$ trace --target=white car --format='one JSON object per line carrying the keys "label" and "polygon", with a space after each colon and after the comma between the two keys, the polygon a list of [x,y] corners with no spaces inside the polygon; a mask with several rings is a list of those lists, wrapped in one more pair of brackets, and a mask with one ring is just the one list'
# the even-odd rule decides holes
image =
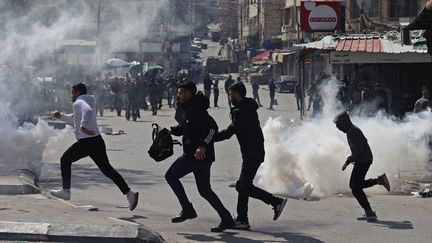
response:
{"label": "white car", "polygon": [[192,42],[192,44],[199,46],[201,48],[203,44],[202,39],[200,38],[194,38]]}

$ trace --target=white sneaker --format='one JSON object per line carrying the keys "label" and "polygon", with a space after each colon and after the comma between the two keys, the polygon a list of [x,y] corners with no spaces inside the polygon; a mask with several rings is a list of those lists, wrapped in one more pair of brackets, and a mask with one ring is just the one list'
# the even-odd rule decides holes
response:
{"label": "white sneaker", "polygon": [[70,200],[71,194],[70,190],[60,189],[56,189],[58,190],[52,190],[50,191],[51,195],[56,196],[54,197],[60,198],[64,200]]}
{"label": "white sneaker", "polygon": [[131,190],[127,193],[127,199],[129,203],[129,209],[132,211],[137,207],[138,203],[139,193],[137,192],[135,192]]}

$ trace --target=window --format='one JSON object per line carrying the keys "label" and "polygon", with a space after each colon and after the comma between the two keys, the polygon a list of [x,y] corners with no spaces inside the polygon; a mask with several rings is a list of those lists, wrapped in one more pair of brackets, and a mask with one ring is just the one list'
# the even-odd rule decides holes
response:
{"label": "window", "polygon": [[417,16],[418,10],[418,0],[391,0],[393,1],[389,1],[389,7],[388,11],[389,19],[397,19],[401,17],[410,17]]}
{"label": "window", "polygon": [[292,26],[292,8],[285,8],[284,11],[284,18],[283,25]]}
{"label": "window", "polygon": [[350,7],[349,11],[351,12],[351,19],[355,19],[360,17],[360,14],[362,9],[366,16],[371,17],[379,17],[380,4],[380,0],[373,0],[369,1],[363,0],[351,0],[350,3]]}

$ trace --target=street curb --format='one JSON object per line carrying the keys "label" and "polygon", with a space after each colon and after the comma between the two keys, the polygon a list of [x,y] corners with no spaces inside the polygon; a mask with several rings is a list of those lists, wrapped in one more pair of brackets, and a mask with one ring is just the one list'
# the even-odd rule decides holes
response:
{"label": "street curb", "polygon": [[60,224],[38,223],[0,221],[0,240],[37,241],[73,242],[102,242],[106,243],[117,242],[149,242],[160,243],[165,242],[162,237],[158,234],[145,227],[137,225],[96,225],[74,224]]}
{"label": "street curb", "polygon": [[12,173],[5,177],[6,179],[2,178],[2,176],[0,173],[0,195],[10,195],[31,194],[41,194],[40,190],[37,186],[37,182],[36,178],[34,174],[28,171],[24,170],[18,173]]}

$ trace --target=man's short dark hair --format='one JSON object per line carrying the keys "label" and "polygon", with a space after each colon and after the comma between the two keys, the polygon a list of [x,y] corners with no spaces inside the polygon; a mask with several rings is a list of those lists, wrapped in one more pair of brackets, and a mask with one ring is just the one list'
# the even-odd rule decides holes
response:
{"label": "man's short dark hair", "polygon": [[75,85],[71,88],[74,90],[80,92],[81,95],[87,94],[87,87],[84,85],[86,84],[80,83]]}
{"label": "man's short dark hair", "polygon": [[191,82],[185,82],[181,84],[180,83],[179,88],[180,88],[184,89],[190,92],[191,92],[192,95],[195,95],[197,92],[197,88],[195,83]]}
{"label": "man's short dark hair", "polygon": [[245,85],[241,82],[236,82],[229,87],[229,91],[234,92],[236,92],[240,94],[240,96],[244,98],[246,95],[246,89]]}

